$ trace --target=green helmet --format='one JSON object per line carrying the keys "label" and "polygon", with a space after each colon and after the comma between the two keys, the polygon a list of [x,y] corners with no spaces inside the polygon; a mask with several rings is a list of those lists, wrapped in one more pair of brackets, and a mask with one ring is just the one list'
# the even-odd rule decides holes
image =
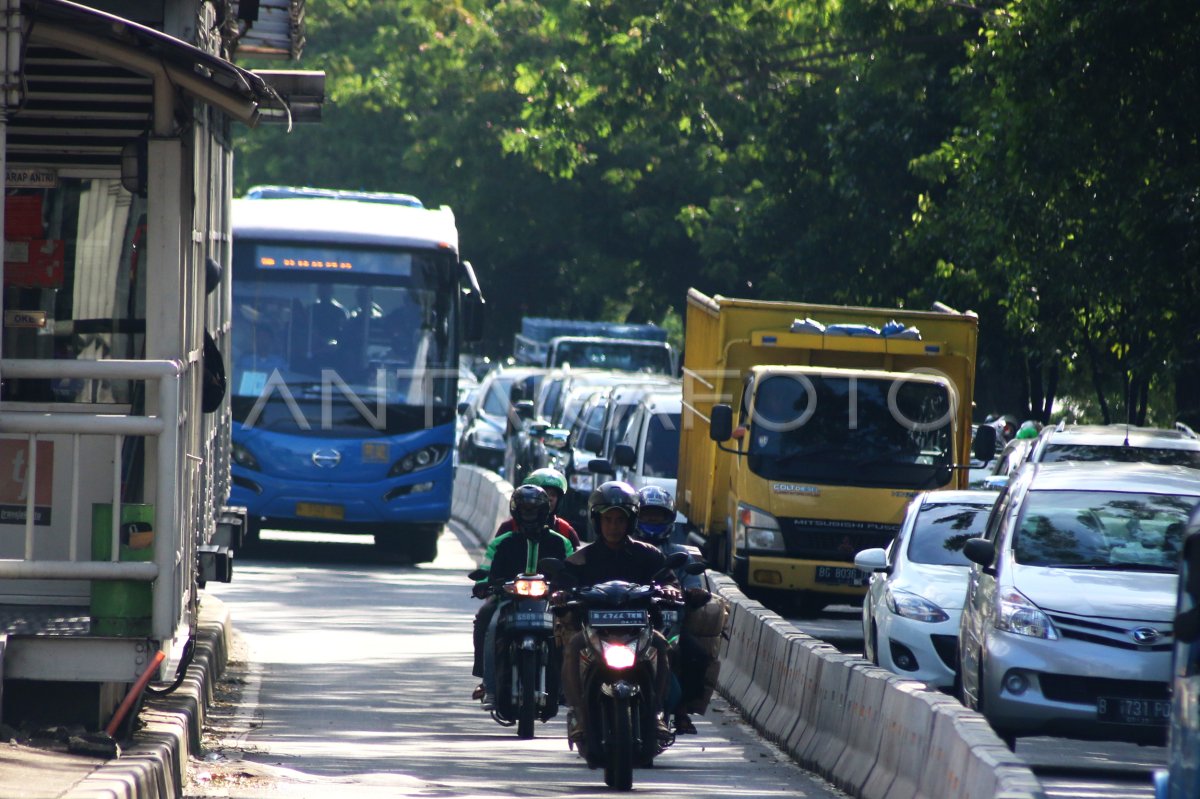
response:
{"label": "green helmet", "polygon": [[1018,430],[1015,437],[1018,439],[1028,439],[1037,438],[1039,432],[1036,423],[1029,419],[1028,421],[1024,422]]}
{"label": "green helmet", "polygon": [[563,474],[554,468],[540,468],[530,473],[523,481],[523,485],[535,485],[547,490],[556,489],[560,497],[565,495],[567,490],[567,483]]}

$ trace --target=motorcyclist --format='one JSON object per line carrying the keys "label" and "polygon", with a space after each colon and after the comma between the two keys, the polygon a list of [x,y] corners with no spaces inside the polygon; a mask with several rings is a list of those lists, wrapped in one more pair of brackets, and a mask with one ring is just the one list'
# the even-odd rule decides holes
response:
{"label": "motorcyclist", "polygon": [[[535,485],[545,490],[550,500],[551,517],[550,528],[569,540],[577,550],[582,544],[579,535],[572,525],[564,519],[556,515],[557,504],[566,493],[567,487],[566,479],[562,473],[552,468],[541,468],[530,473],[523,481],[522,485]],[[501,523],[497,531],[496,537],[514,529],[514,521],[510,518]]]}
{"label": "motorcyclist", "polygon": [[535,573],[540,558],[568,559],[575,551],[572,543],[549,527],[552,516],[550,499],[545,490],[535,485],[522,485],[513,491],[510,500],[510,511],[513,529],[494,538],[489,544],[480,568],[489,574],[477,581],[471,593],[485,601],[476,614],[474,624],[474,675],[484,679],[473,694],[473,698],[482,699],[485,709],[493,709],[495,682],[494,668],[495,618],[500,598],[489,590],[523,573]]}
{"label": "motorcyclist", "polygon": [[[696,729],[686,709],[695,703],[703,704],[704,676],[710,660],[708,654],[684,626],[680,631],[679,643],[671,663],[672,670],[679,682],[681,696],[674,709],[675,730],[677,734],[697,734]],[[673,499],[669,492],[657,486],[645,486],[639,492],[639,506],[633,537],[658,548],[666,556],[681,551],[694,560],[699,554],[687,545],[670,541],[676,518]],[[675,573],[690,607],[699,607],[708,602],[711,597],[700,574],[689,574],[681,567]]]}
{"label": "motorcyclist", "polygon": [[[631,537],[639,505],[638,493],[628,483],[609,480],[591,492],[588,505],[589,525],[594,540],[567,558],[563,572],[570,576],[569,582],[584,587],[616,580],[648,585],[663,568],[665,557],[657,548]],[[583,744],[586,704],[582,692],[580,662],[585,643],[582,632],[575,632],[564,647],[562,679],[564,697],[572,709],[568,735],[578,745]],[[665,695],[669,675],[667,642],[660,633],[655,632],[653,642],[656,652],[656,691],[659,703]],[[660,720],[660,734],[670,735]]]}

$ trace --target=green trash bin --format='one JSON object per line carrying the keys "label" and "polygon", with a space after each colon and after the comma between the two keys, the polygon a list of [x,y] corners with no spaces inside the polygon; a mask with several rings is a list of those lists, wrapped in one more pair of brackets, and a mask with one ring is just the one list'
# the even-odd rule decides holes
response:
{"label": "green trash bin", "polygon": [[[152,582],[120,580],[122,581],[92,581],[90,610],[92,635],[104,636],[147,637],[151,632],[152,606]],[[154,507],[146,504],[122,504],[121,509],[122,527],[135,523],[143,523],[130,535],[123,535],[119,550],[119,561],[154,561]],[[107,503],[94,503],[92,511],[92,539],[91,556],[93,561],[111,561],[112,507]]]}

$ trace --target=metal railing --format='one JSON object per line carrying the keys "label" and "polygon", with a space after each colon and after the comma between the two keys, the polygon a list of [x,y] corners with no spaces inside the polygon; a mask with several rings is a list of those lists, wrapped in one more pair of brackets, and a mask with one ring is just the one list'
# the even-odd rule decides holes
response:
{"label": "metal railing", "polygon": [[[24,560],[0,559],[0,579],[130,580],[152,583],[152,635],[159,640],[170,639],[178,621],[173,611],[179,588],[172,579],[159,579],[175,573],[183,544],[178,491],[181,466],[181,429],[188,419],[180,404],[180,379],[186,370],[183,363],[173,360],[46,360],[0,359],[0,375],[9,378],[48,379],[85,379],[157,381],[158,387],[158,415],[63,413],[0,410],[0,434],[26,434],[29,444],[28,487],[26,499]],[[34,560],[35,486],[37,441],[40,435],[72,435],[73,457],[71,471],[69,547],[67,560]],[[121,481],[124,439],[129,436],[155,437],[154,562],[120,562]],[[79,536],[80,436],[113,436],[112,524],[110,561],[79,560]]]}

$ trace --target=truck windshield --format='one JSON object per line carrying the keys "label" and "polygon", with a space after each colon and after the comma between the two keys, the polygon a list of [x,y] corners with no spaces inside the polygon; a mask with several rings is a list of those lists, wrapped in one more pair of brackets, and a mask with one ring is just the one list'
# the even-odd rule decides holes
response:
{"label": "truck windshield", "polygon": [[[452,257],[437,253],[338,247],[335,255],[355,268],[323,270],[262,266],[266,263],[290,263],[288,245],[241,241],[235,251],[233,293],[234,315],[232,399],[235,420],[283,432],[303,428],[302,417],[315,435],[365,435],[406,432],[450,421],[455,405],[454,276]],[[325,250],[295,246],[304,255]]]}
{"label": "truck windshield", "polygon": [[932,489],[948,483],[953,457],[952,413],[949,389],[943,383],[912,380],[883,380],[815,375],[776,375],[761,380],[755,393],[749,429],[748,468],[766,479],[836,485],[881,486],[909,489]]}
{"label": "truck windshield", "polygon": [[672,365],[668,349],[661,344],[641,344],[633,342],[617,342],[574,340],[559,341],[554,350],[552,367],[561,367],[568,364],[574,367],[600,368],[631,372],[642,372],[670,374]]}

